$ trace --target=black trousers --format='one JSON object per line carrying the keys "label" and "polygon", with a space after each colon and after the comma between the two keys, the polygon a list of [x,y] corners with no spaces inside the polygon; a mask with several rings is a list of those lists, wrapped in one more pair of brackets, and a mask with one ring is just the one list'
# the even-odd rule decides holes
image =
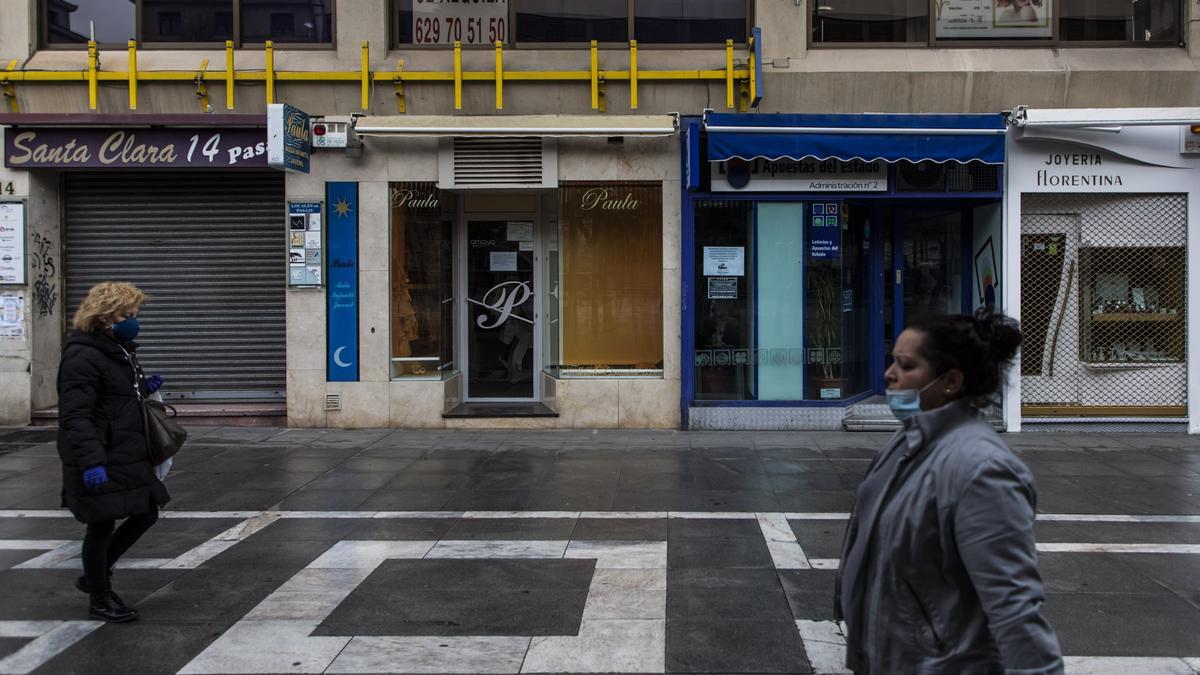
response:
{"label": "black trousers", "polygon": [[152,503],[149,512],[132,516],[125,519],[118,528],[115,521],[103,521],[88,524],[82,548],[82,557],[85,574],[91,594],[95,596],[101,595],[110,591],[109,571],[121,557],[158,520],[158,506]]}

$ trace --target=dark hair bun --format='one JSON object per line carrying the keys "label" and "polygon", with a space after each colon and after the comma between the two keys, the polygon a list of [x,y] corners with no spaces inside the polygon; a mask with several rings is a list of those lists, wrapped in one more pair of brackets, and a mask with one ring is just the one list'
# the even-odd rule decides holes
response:
{"label": "dark hair bun", "polygon": [[981,339],[987,346],[987,351],[992,359],[1002,365],[1007,364],[1015,355],[1022,341],[1022,335],[1017,321],[1003,314],[982,309],[975,314],[976,329]]}
{"label": "dark hair bun", "polygon": [[1004,373],[1015,355],[1021,343],[1021,334],[1018,322],[1002,314],[981,309],[974,316],[952,315],[938,315],[922,317],[910,324],[908,328],[922,332],[924,339],[920,351],[938,376],[956,368],[963,373],[965,396],[982,405],[1001,387]]}

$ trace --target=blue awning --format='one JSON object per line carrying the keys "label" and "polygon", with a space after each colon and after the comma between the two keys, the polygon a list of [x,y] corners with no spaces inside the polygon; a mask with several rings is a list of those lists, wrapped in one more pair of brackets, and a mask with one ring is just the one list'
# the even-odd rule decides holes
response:
{"label": "blue awning", "polygon": [[805,158],[896,162],[901,161],[967,162],[978,161],[990,164],[1003,164],[1005,153],[1005,121],[1001,114],[721,114],[709,113],[705,119],[709,161],[724,161],[735,159],[800,160]]}

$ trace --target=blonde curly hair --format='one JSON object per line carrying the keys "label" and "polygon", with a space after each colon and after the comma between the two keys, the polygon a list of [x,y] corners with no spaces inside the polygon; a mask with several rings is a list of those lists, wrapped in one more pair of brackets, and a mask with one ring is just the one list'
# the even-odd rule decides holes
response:
{"label": "blonde curly hair", "polygon": [[75,329],[84,332],[93,332],[104,326],[104,320],[121,310],[127,309],[144,304],[147,298],[145,293],[132,284],[123,282],[102,282],[91,288],[75,314],[72,324]]}

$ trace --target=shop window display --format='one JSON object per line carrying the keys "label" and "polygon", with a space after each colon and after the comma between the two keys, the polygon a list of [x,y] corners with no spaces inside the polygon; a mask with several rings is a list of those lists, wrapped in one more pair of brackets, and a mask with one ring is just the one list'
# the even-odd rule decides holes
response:
{"label": "shop window display", "polygon": [[766,401],[843,400],[868,389],[866,284],[869,280],[864,256],[868,248],[869,227],[865,212],[852,215],[842,202],[801,203],[710,200],[698,202],[696,212],[695,353],[693,365],[697,400]]}
{"label": "shop window display", "polygon": [[547,370],[557,377],[622,376],[662,377],[663,343],[662,187],[660,183],[619,182],[611,183],[562,183],[560,190],[559,227],[547,227],[545,237],[546,283],[543,295]]}
{"label": "shop window display", "polygon": [[391,209],[390,247],[391,251],[390,315],[391,319],[391,377],[446,378],[456,370],[453,353],[453,326],[452,231],[456,210],[453,195],[438,190],[435,183],[392,183],[390,187]]}

